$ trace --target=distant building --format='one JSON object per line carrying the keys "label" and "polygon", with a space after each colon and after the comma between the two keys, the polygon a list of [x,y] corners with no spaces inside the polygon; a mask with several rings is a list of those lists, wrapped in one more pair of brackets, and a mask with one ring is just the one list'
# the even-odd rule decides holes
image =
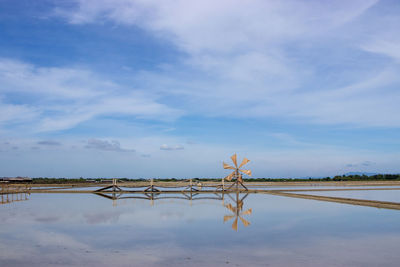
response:
{"label": "distant building", "polygon": [[32,178],[27,177],[23,177],[17,176],[19,177],[0,177],[0,182],[5,183],[19,183],[32,182]]}

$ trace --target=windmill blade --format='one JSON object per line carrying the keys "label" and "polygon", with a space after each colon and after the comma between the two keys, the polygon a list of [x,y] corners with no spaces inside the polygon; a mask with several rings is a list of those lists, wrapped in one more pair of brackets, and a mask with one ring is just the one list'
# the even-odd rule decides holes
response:
{"label": "windmill blade", "polygon": [[251,161],[246,158],[244,158],[242,162],[239,166],[238,168],[240,168],[249,162],[249,161]]}
{"label": "windmill blade", "polygon": [[228,180],[226,181],[231,181],[233,177],[235,174],[235,172],[232,172],[232,173],[225,177],[224,179]]}
{"label": "windmill blade", "polygon": [[235,217],[234,215],[225,215],[224,218],[224,222],[225,222]]}
{"label": "windmill blade", "polygon": [[252,213],[252,209],[251,208],[247,210],[243,212],[242,211],[242,215],[250,215]]}
{"label": "windmill blade", "polygon": [[223,163],[223,168],[226,169],[231,169],[235,170],[235,168],[224,162]]}
{"label": "windmill blade", "polygon": [[237,157],[236,153],[232,156],[231,157],[231,158],[236,168],[237,168]]}
{"label": "windmill blade", "polygon": [[241,172],[249,176],[251,176],[252,175],[251,170],[238,170]]}
{"label": "windmill blade", "polygon": [[245,227],[249,226],[250,224],[250,222],[246,220],[241,217],[239,217]]}
{"label": "windmill blade", "polygon": [[236,232],[238,228],[238,220],[237,216],[232,225],[232,230],[233,228]]}
{"label": "windmill blade", "polygon": [[225,206],[225,207],[234,213],[235,213],[235,210],[231,204],[230,203]]}

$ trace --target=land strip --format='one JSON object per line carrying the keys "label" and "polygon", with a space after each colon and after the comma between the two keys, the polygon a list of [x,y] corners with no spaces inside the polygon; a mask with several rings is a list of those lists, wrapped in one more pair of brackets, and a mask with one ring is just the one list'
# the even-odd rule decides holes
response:
{"label": "land strip", "polygon": [[309,199],[323,201],[340,203],[347,204],[362,206],[389,209],[400,210],[400,203],[383,201],[371,200],[355,199],[351,198],[333,197],[325,196],[311,195],[292,193],[288,193],[281,191],[276,191],[272,192],[268,192],[267,194],[296,198]]}
{"label": "land strip", "polygon": [[[400,186],[400,181],[394,181],[300,181],[278,182],[245,182],[246,187],[279,187],[296,186],[300,187],[323,186]],[[33,188],[36,187],[99,187],[110,185],[110,182],[82,182],[80,183],[63,183],[41,184],[29,183],[28,185]],[[173,187],[183,187],[188,185],[188,180],[176,181],[171,181],[167,182],[154,180],[154,186]],[[143,187],[149,185],[149,181],[123,181],[118,183],[119,186],[128,187]],[[221,180],[209,181],[203,181],[197,182],[193,180],[194,185],[200,184],[204,187],[211,186],[209,187],[214,187],[221,184]],[[12,184],[15,186],[24,186],[27,184]]]}

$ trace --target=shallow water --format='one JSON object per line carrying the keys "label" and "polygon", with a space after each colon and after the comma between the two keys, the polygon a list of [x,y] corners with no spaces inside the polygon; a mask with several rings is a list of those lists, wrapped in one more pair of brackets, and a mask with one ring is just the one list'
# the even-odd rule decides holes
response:
{"label": "shallow water", "polygon": [[305,194],[323,196],[339,197],[344,198],[350,198],[359,199],[372,200],[381,201],[396,202],[400,203],[400,190],[360,190],[358,191],[318,191],[300,192],[298,193]]}
{"label": "shallow water", "polygon": [[[223,201],[220,195],[197,195],[191,200],[181,195],[160,195],[156,197],[182,197],[178,199],[125,199],[113,200],[92,194],[31,194],[27,200],[0,205],[0,266],[207,266],[398,266],[400,256],[397,251],[400,244],[400,211],[390,210],[260,194],[250,194],[241,202],[244,195],[231,194],[232,199],[225,195]],[[240,217],[251,223],[246,228],[239,218],[237,231],[232,228],[235,218],[235,206],[244,214]]]}

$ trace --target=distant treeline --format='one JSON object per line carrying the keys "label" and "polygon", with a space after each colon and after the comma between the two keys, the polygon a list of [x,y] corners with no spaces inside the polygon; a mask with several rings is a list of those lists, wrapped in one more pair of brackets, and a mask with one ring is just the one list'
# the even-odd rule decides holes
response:
{"label": "distant treeline", "polygon": [[79,183],[83,183],[92,182],[93,179],[77,178],[54,178],[40,177],[38,178],[33,178],[32,181],[33,184],[58,184]]}
{"label": "distant treeline", "polygon": [[[284,182],[307,181],[381,181],[396,180],[400,180],[400,174],[379,174],[370,176],[364,175],[345,175],[332,177],[320,178],[248,178],[244,181],[251,182]],[[38,178],[33,178],[31,183],[38,184],[56,184],[79,183],[98,183],[111,181],[112,178],[97,178],[93,179],[85,178],[54,178],[40,177]],[[162,179],[154,179],[154,181],[170,182],[177,181],[183,181],[186,179],[168,178]],[[193,178],[194,181],[220,181],[222,178]],[[150,179],[142,179],[116,178],[120,181],[128,181],[132,182],[139,181],[147,181]]]}
{"label": "distant treeline", "polygon": [[299,181],[375,181],[400,180],[400,174],[376,174],[378,175],[373,175],[369,176],[365,175],[345,175],[339,176],[339,175],[332,178],[331,177],[319,178],[251,178],[245,179],[246,181],[253,182],[261,182],[259,181],[268,182],[287,182],[292,181],[290,182]]}

